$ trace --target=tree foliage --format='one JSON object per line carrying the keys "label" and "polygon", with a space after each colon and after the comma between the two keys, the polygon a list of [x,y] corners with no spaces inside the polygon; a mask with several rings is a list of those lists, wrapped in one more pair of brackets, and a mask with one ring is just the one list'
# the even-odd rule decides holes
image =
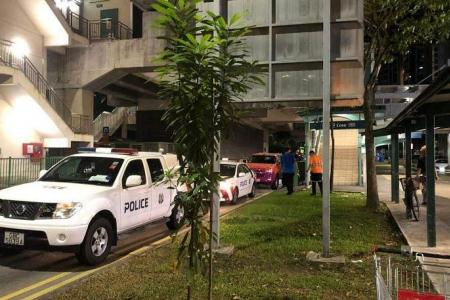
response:
{"label": "tree foliage", "polygon": [[[203,224],[202,217],[207,205],[206,199],[212,199],[212,193],[216,193],[220,174],[214,173],[213,167],[221,136],[226,136],[230,126],[238,117],[236,103],[250,88],[251,84],[261,82],[256,73],[256,62],[249,62],[243,39],[249,29],[238,25],[239,16],[233,16],[229,22],[211,12],[203,13],[197,9],[198,0],[178,0],[174,1],[157,0],[153,7],[161,14],[157,24],[165,30],[165,36],[159,37],[166,41],[166,46],[160,57],[163,66],[156,70],[161,77],[159,97],[169,101],[169,107],[162,118],[173,133],[173,139],[177,146],[177,153],[181,161],[181,167],[177,185],[187,185],[187,190],[176,198],[175,205],[184,211],[184,217],[191,230],[183,237],[179,250],[179,266],[186,266],[190,278],[201,270],[205,270],[206,262],[212,258],[206,241],[211,241],[211,231]],[[190,298],[190,288],[187,294]]]}
{"label": "tree foliage", "polygon": [[383,65],[391,62],[397,56],[407,54],[413,45],[424,45],[447,39],[450,31],[450,1],[446,0],[364,0],[365,46],[364,57],[366,74],[363,106],[366,123],[365,135],[366,143],[367,187],[367,206],[377,210],[379,202],[376,179],[373,129],[374,117],[373,107],[375,96],[375,90],[380,70]]}

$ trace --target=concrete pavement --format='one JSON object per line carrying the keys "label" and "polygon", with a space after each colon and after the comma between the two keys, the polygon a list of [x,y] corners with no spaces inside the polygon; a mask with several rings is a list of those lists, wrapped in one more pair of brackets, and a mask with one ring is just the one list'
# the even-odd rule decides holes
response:
{"label": "concrete pavement", "polygon": [[[426,223],[427,210],[427,206],[420,206],[420,212],[419,221],[412,221],[406,218],[405,213],[405,206],[403,202],[404,193],[400,188],[400,203],[391,202],[391,175],[378,175],[378,188],[380,200],[386,204],[412,251],[420,253],[427,253],[443,255],[450,255],[450,182],[446,181],[436,181],[436,217],[437,247],[427,247],[427,221]],[[450,297],[450,259],[442,259],[425,257],[421,262],[423,269],[427,272],[434,286],[438,292]],[[339,187],[338,190],[342,190],[354,192],[365,192],[365,187]],[[422,193],[418,191],[419,202],[422,202]]]}

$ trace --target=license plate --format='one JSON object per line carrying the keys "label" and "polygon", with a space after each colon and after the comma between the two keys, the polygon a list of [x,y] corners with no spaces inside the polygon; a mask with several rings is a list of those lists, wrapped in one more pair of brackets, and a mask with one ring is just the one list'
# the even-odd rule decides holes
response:
{"label": "license plate", "polygon": [[23,246],[24,244],[24,233],[14,232],[5,231],[4,238],[4,244],[11,245]]}

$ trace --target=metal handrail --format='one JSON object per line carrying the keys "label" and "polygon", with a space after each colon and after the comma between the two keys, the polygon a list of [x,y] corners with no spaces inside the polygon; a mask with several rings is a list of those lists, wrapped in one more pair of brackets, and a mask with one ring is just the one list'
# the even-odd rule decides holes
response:
{"label": "metal handrail", "polygon": [[93,122],[94,128],[93,132],[95,140],[99,140],[102,136],[104,127],[110,127],[111,133],[115,131],[123,123],[124,119],[128,116],[131,111],[131,109],[127,107],[117,107],[111,112],[104,112],[99,115]]}
{"label": "metal handrail", "polygon": [[[73,117],[71,111],[57,95],[55,91],[39,71],[26,56],[18,55],[13,52],[13,44],[12,42],[0,39],[0,61],[5,65],[21,71],[26,77],[46,100],[68,126],[76,133],[90,133],[90,127],[85,125],[80,127],[87,128],[87,130],[79,131],[73,126]],[[84,120],[89,119],[88,116],[83,115]]]}
{"label": "metal handrail", "polygon": [[133,37],[132,30],[126,25],[120,21],[112,22],[111,19],[89,20],[72,11],[68,8],[66,14],[61,10],[61,12],[65,18],[72,30],[74,32],[90,40],[109,39],[117,39],[121,40],[126,39],[132,39]]}

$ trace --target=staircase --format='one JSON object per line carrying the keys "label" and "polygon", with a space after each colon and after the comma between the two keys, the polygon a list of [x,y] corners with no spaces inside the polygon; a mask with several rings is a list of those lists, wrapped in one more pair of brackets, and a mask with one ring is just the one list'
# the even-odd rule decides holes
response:
{"label": "staircase", "polygon": [[135,112],[135,108],[131,107],[117,107],[111,112],[104,112],[99,115],[94,121],[94,141],[98,141],[102,138],[103,134],[103,128],[108,127],[110,134],[114,133],[124,122],[128,122],[128,119],[131,113]]}
{"label": "staircase", "polygon": [[31,62],[26,56],[19,56],[14,54],[12,42],[0,40],[0,64],[2,64],[15,69],[21,71],[37,90],[41,96],[43,96],[54,110],[74,133],[81,134],[90,134],[92,128],[89,116],[76,114],[72,114],[70,110],[65,104],[63,100],[58,97],[54,89],[49,84],[44,77]]}

